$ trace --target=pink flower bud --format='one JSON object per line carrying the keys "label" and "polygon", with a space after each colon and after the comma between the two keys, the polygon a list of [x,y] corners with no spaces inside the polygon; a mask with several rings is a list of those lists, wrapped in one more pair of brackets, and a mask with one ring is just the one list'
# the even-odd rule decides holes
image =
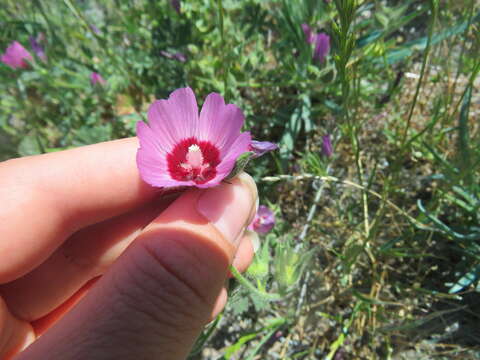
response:
{"label": "pink flower bud", "polygon": [[312,31],[310,27],[306,24],[302,24],[301,26],[303,31],[305,35],[305,39],[307,42],[307,43],[311,44],[313,43],[315,39],[315,35]]}
{"label": "pink flower bud", "polygon": [[248,229],[257,232],[261,234],[265,234],[269,232],[273,228],[275,224],[275,215],[267,206],[261,205],[258,210],[253,221],[248,227]]}
{"label": "pink flower bud", "polygon": [[315,46],[313,58],[316,61],[323,62],[330,49],[330,38],[327,34],[323,33],[319,33],[315,35]]}
{"label": "pink flower bud", "polygon": [[278,145],[275,144],[267,141],[260,141],[252,140],[250,146],[250,151],[254,152],[253,158],[256,158],[261,156],[268,152],[278,149]]}
{"label": "pink flower bud", "polygon": [[324,156],[328,157],[332,156],[333,152],[333,149],[332,144],[330,139],[330,135],[326,134],[328,135],[322,136],[322,152]]}

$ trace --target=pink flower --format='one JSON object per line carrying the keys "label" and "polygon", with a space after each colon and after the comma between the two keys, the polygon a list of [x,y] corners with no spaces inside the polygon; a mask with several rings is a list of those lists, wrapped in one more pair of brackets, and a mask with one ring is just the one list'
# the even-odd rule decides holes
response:
{"label": "pink flower", "polygon": [[258,210],[253,221],[248,227],[248,229],[257,232],[261,234],[266,234],[272,229],[275,224],[275,215],[267,206],[261,205]]}
{"label": "pink flower", "polygon": [[26,68],[30,65],[24,60],[33,61],[32,55],[18,42],[14,40],[7,48],[4,54],[0,57],[0,61],[13,69],[20,68]]}
{"label": "pink flower", "polygon": [[306,24],[302,24],[301,26],[305,36],[305,41],[309,44],[314,44],[313,60],[316,61],[323,62],[330,49],[330,37],[325,33],[317,33],[313,32],[311,28]]}
{"label": "pink flower", "polygon": [[326,59],[325,58],[329,51],[330,47],[330,36],[324,33],[319,33],[315,35],[315,47],[314,52],[313,59],[322,62]]}
{"label": "pink flower", "polygon": [[333,147],[330,139],[330,135],[327,134],[327,135],[322,136],[322,152],[324,156],[328,157],[332,156],[333,152]]}
{"label": "pink flower", "polygon": [[107,84],[106,83],[106,82],[99,73],[95,72],[92,72],[90,76],[91,82],[92,85],[94,86],[98,84],[103,85]]}
{"label": "pink flower", "polygon": [[238,107],[232,104],[225,104],[224,99],[218,93],[212,93],[208,95],[199,115],[196,99],[192,90],[188,87],[175,90],[167,100],[156,100],[150,107],[147,114],[149,123],[137,122],[137,134],[140,144],[137,154],[137,166],[144,181],[155,187],[195,186],[201,188],[211,187],[219,184],[232,170],[238,157],[249,150],[251,139],[250,132],[239,133],[244,121],[244,115]]}

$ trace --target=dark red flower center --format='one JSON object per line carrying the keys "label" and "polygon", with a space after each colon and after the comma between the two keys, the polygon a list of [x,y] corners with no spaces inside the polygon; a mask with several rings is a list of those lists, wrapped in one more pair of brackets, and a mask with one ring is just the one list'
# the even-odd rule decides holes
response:
{"label": "dark red flower center", "polygon": [[194,137],[183,140],[175,146],[171,152],[167,156],[168,169],[172,178],[179,181],[193,181],[198,184],[203,184],[215,177],[216,173],[216,168],[220,162],[220,153],[216,146],[208,141],[199,141]]}

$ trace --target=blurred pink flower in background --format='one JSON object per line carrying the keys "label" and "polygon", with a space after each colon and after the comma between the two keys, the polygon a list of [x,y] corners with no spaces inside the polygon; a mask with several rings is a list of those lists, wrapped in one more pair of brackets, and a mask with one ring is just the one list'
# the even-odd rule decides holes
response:
{"label": "blurred pink flower in background", "polygon": [[45,53],[44,48],[40,43],[45,39],[45,37],[43,33],[40,33],[37,37],[31,36],[30,35],[29,40],[31,47],[38,58],[45,62],[47,58]]}
{"label": "blurred pink flower in background", "polygon": [[90,76],[91,84],[94,86],[98,84],[101,85],[105,85],[106,83],[106,82],[99,73],[95,72],[92,72]]}
{"label": "blurred pink flower in background", "polygon": [[301,26],[305,36],[307,43],[311,44],[313,43],[315,39],[315,35],[312,31],[310,27],[306,24],[302,24]]}
{"label": "blurred pink flower in background", "polygon": [[313,60],[316,61],[323,62],[330,49],[330,37],[325,33],[317,33],[313,32],[311,28],[306,23],[301,25],[303,31],[305,35],[305,41],[309,44],[314,44]]}
{"label": "blurred pink flower in background", "polygon": [[330,139],[330,135],[327,134],[327,135],[322,136],[322,154],[327,157],[328,157],[332,156],[333,152],[333,147]]}
{"label": "blurred pink flower in background", "polygon": [[156,187],[194,186],[201,188],[211,187],[217,185],[230,174],[238,157],[249,150],[251,139],[250,132],[239,133],[244,122],[243,111],[233,104],[225,104],[223,97],[215,92],[208,95],[199,115],[196,99],[192,90],[188,87],[175,90],[167,100],[156,100],[150,107],[147,114],[149,125],[141,121],[137,123],[137,134],[140,144],[137,154],[137,165],[142,179],[149,184]]}
{"label": "blurred pink flower in background", "polygon": [[313,57],[313,59],[322,62],[326,59],[325,58],[329,51],[330,47],[330,36],[324,33],[319,33],[315,35],[315,47]]}
{"label": "blurred pink flower in background", "polygon": [[275,215],[268,207],[264,205],[260,205],[258,210],[253,221],[248,227],[248,229],[256,232],[261,234],[265,234],[269,232],[273,228],[275,224]]}
{"label": "blurred pink flower in background", "polygon": [[33,56],[17,41],[13,41],[7,48],[4,54],[0,57],[0,61],[13,69],[20,68],[27,68],[29,65],[26,60],[33,61]]}

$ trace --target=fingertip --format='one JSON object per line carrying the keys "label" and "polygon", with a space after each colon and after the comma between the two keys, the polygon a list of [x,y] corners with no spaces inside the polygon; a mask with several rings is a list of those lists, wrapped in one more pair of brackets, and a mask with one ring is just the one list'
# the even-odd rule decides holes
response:
{"label": "fingertip", "polygon": [[253,260],[254,254],[253,238],[258,236],[256,234],[250,231],[246,231],[246,232],[241,241],[235,256],[232,264],[238,271],[243,272],[247,270]]}
{"label": "fingertip", "polygon": [[210,317],[209,322],[213,321],[223,310],[225,307],[227,303],[228,297],[227,288],[223,287],[220,292],[213,308],[212,313]]}

